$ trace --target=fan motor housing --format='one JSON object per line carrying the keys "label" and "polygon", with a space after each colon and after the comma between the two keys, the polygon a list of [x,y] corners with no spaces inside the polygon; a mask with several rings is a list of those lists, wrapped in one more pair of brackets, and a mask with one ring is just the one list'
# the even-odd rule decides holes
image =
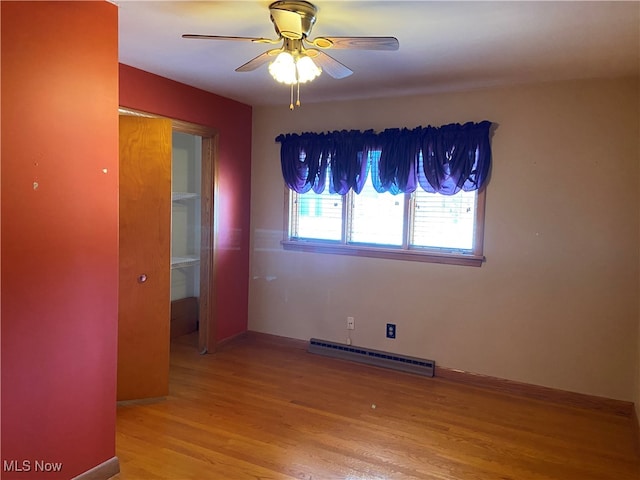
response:
{"label": "fan motor housing", "polygon": [[[270,11],[277,10],[282,10],[296,14],[300,16],[302,27],[302,38],[306,38],[309,34],[316,20],[317,9],[312,3],[302,0],[280,0],[270,4],[269,9]],[[273,12],[271,15],[271,20],[274,24],[277,33],[287,38],[295,39],[299,39],[300,37],[285,30],[280,28],[274,18]]]}

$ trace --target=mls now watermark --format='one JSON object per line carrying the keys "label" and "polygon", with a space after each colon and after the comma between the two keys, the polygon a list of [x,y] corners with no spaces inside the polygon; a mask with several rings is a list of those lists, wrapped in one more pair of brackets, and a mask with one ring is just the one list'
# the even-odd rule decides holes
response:
{"label": "mls now watermark", "polygon": [[3,472],[61,472],[63,466],[62,462],[51,462],[43,460],[3,460],[2,468]]}

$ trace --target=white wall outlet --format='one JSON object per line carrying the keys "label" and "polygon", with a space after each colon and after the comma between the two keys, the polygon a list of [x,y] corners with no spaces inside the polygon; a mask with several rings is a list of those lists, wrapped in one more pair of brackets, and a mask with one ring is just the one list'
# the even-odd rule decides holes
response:
{"label": "white wall outlet", "polygon": [[347,329],[350,330],[354,330],[355,328],[355,321],[354,317],[347,317]]}

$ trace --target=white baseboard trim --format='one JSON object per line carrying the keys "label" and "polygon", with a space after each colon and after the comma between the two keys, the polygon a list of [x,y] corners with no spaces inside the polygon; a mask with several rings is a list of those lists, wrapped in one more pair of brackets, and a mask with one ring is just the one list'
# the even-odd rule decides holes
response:
{"label": "white baseboard trim", "polygon": [[110,459],[83,473],[73,478],[72,480],[107,480],[117,475],[120,471],[120,466],[118,458],[114,456]]}

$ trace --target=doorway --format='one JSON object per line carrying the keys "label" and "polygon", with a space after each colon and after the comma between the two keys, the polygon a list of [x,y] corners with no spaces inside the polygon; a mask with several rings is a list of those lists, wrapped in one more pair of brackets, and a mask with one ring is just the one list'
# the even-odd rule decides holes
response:
{"label": "doorway", "polygon": [[[214,284],[214,258],[215,254],[214,217],[215,178],[214,169],[215,133],[212,129],[182,121],[172,120],[173,139],[176,144],[173,150],[174,159],[172,165],[172,204],[173,209],[172,240],[172,299],[197,297],[198,321],[198,349],[201,354],[214,351],[215,347],[214,343],[216,326],[211,314],[211,291]],[[186,254],[185,264],[181,254]]]}
{"label": "doorway", "polygon": [[[212,310],[211,294],[214,278],[215,239],[214,224],[215,177],[214,172],[215,132],[208,128],[126,109],[120,109],[120,197],[119,268],[120,272],[118,324],[118,400],[131,400],[164,396],[168,391],[169,350],[171,317],[170,310],[171,300],[188,296],[195,300],[195,316],[197,320],[198,352],[213,352],[216,326]],[[173,158],[172,145],[174,138],[178,144],[191,143],[195,158],[189,169],[178,168],[174,183],[172,168]],[[172,225],[172,215],[182,225],[191,228],[186,236],[178,241]]]}

